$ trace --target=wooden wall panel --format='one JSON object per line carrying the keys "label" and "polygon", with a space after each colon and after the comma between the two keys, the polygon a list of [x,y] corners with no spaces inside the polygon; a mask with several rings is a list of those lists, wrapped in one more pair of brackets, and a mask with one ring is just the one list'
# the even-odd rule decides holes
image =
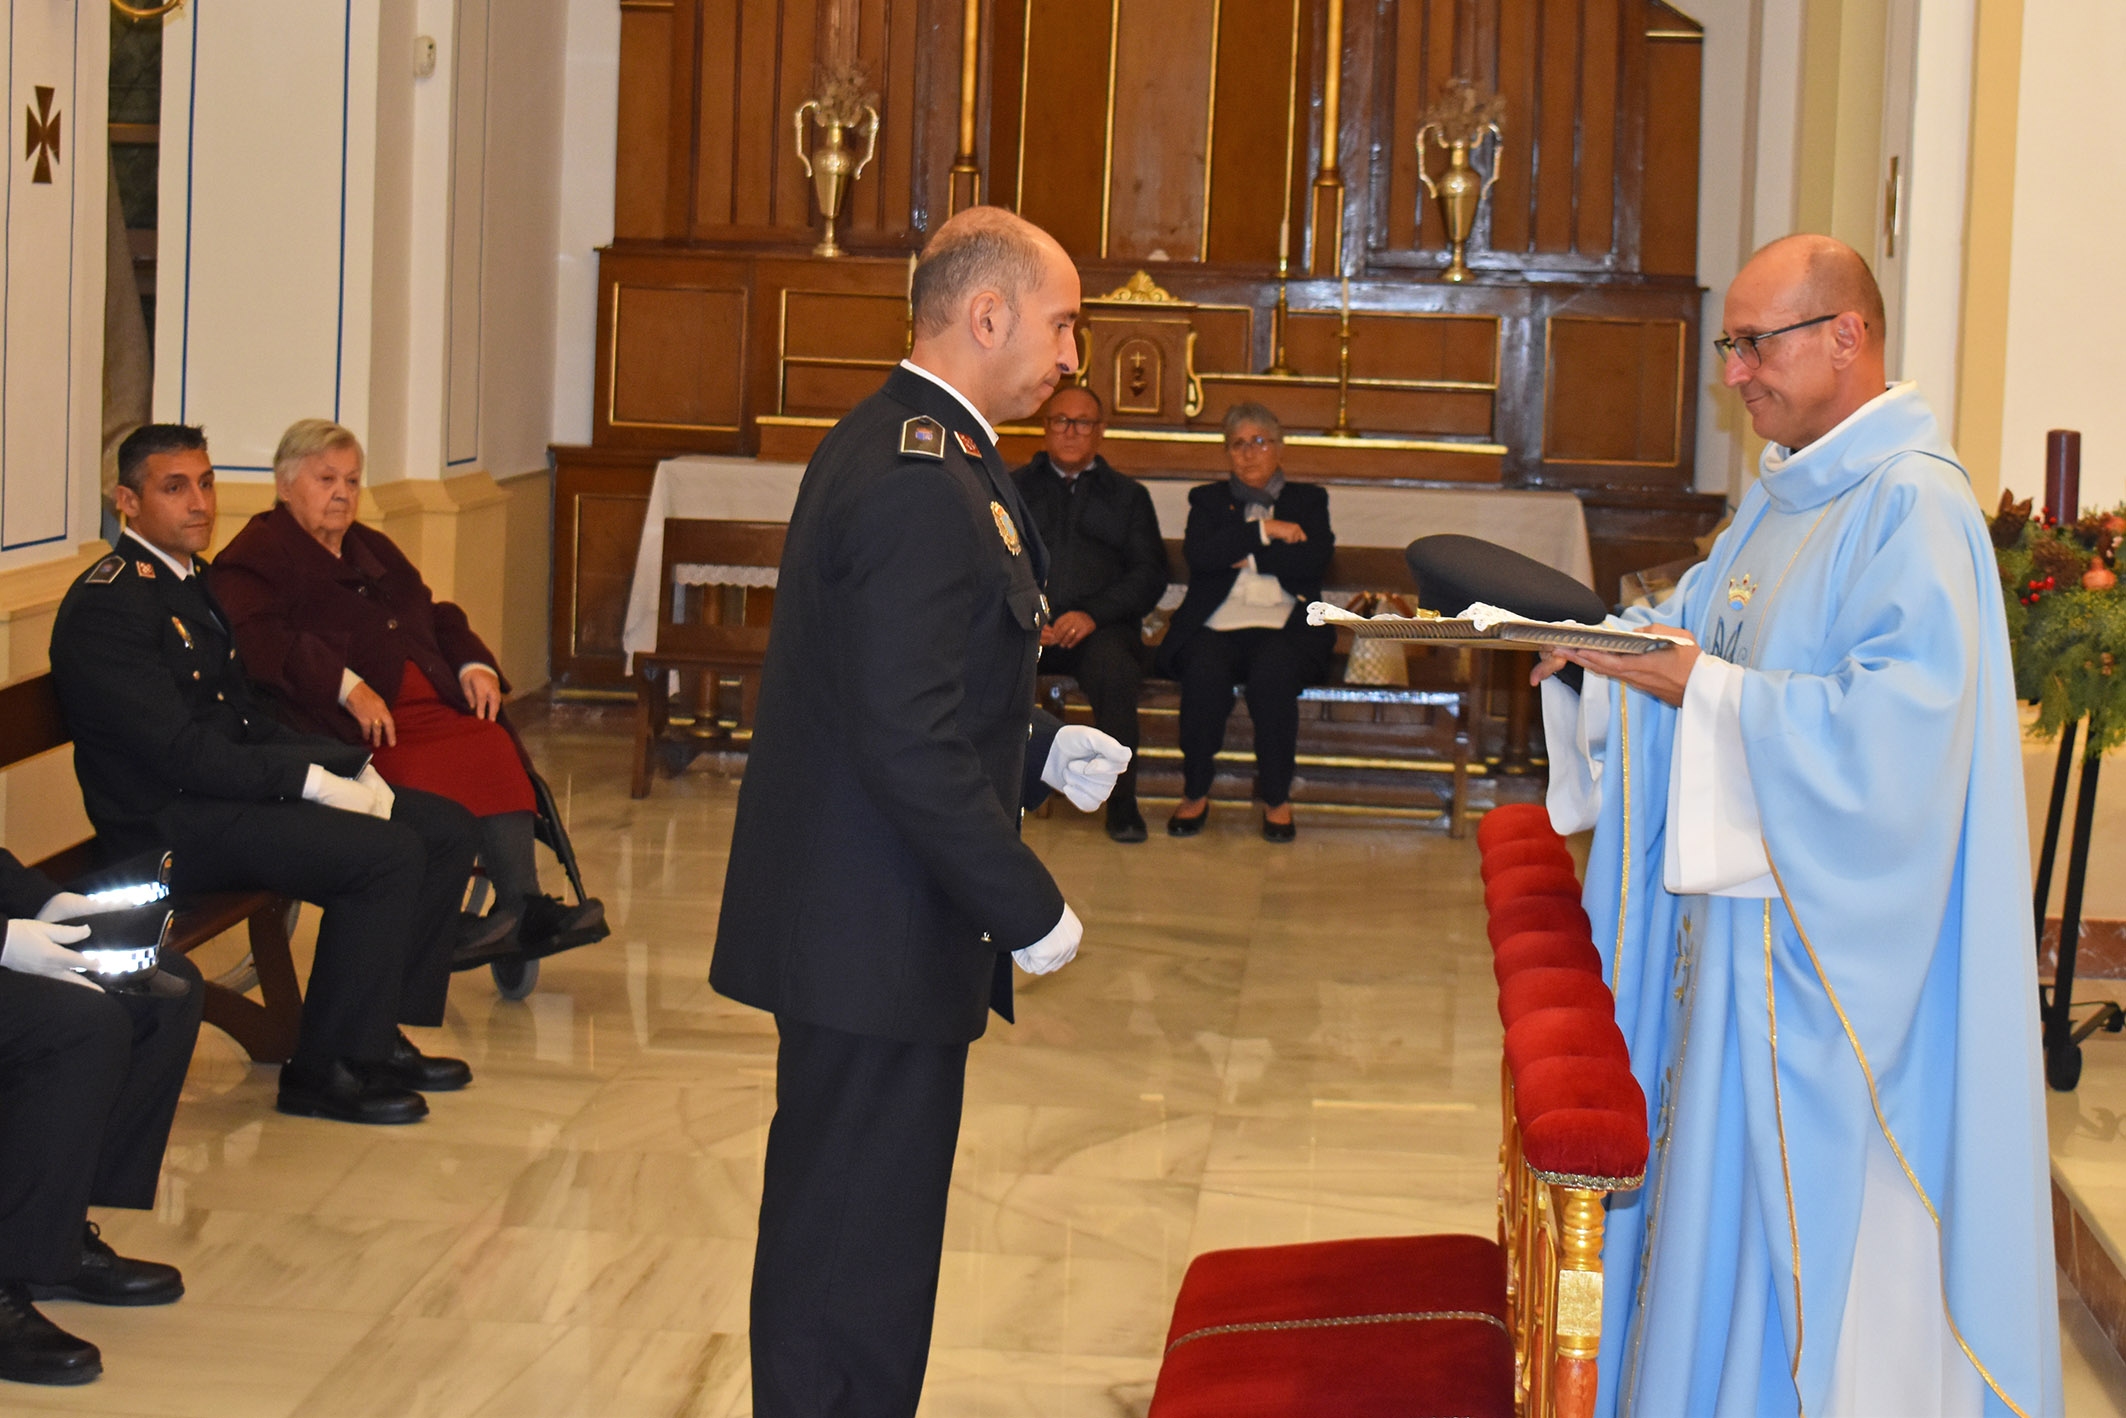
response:
{"label": "wooden wall panel", "polygon": [[611,299],[611,388],[604,421],[609,427],[662,430],[675,434],[738,431],[744,408],[743,376],[749,297],[744,287],[703,288],[614,284]]}
{"label": "wooden wall panel", "polygon": [[[1351,324],[1351,377],[1495,385],[1498,371],[1500,323],[1493,317],[1353,312]],[[1332,312],[1293,312],[1287,330],[1287,362],[1304,375],[1337,373],[1339,316]]]}
{"label": "wooden wall panel", "polygon": [[1200,260],[1205,221],[1218,0],[1137,0],[1115,8],[1118,26],[1111,56],[1113,103],[1107,197],[1101,254],[1119,260]]}
{"label": "wooden wall panel", "polygon": [[1627,0],[1622,4],[1582,3],[1577,150],[1575,171],[1573,251],[1592,256],[1606,256],[1612,251],[1619,104],[1618,95],[1622,57],[1619,26],[1620,10],[1636,8]]}
{"label": "wooden wall panel", "polygon": [[1645,125],[1642,205],[1640,211],[1640,268],[1647,273],[1691,277],[1696,272],[1702,42],[1685,36],[1695,27],[1666,5],[1646,4],[1648,24],[1661,27],[1656,32],[1677,37],[1652,39],[1647,45],[1646,60],[1650,101]]}
{"label": "wooden wall panel", "polygon": [[[1535,109],[1515,125],[1534,141],[1535,188],[1532,249],[1538,252],[1569,252],[1573,228],[1572,202],[1576,175],[1577,102],[1580,61],[1580,0],[1532,0],[1538,9],[1537,96]],[[1618,0],[1592,0],[1598,4],[1615,4]]]}
{"label": "wooden wall panel", "polygon": [[1662,467],[1678,467],[1683,459],[1682,430],[1687,329],[1683,321],[1557,316],[1547,321],[1544,457],[1569,462]]}
{"label": "wooden wall panel", "polygon": [[1290,181],[1286,174],[1306,158],[1304,138],[1298,130],[1297,100],[1312,87],[1312,76],[1299,74],[1297,44],[1305,0],[1221,0],[1216,68],[1219,90],[1212,131],[1208,220],[1203,246],[1206,261],[1271,266],[1277,259],[1280,221],[1290,220],[1294,256],[1301,250],[1304,204],[1296,199],[1304,181]]}
{"label": "wooden wall panel", "polygon": [[1496,183],[1487,206],[1487,248],[1504,254],[1532,250],[1535,156],[1531,116],[1537,111],[1538,86],[1536,56],[1538,13],[1534,3],[1515,3],[1501,9],[1497,29],[1497,91],[1505,98],[1505,141]]}
{"label": "wooden wall panel", "polygon": [[615,200],[615,236],[622,238],[656,239],[667,235],[666,217],[668,201],[677,13],[672,3],[658,5],[622,4],[618,98]]}
{"label": "wooden wall panel", "polygon": [[1097,257],[1100,252],[1107,138],[1104,123],[1091,120],[1106,110],[1112,11],[1080,0],[1024,0],[1025,52],[1041,60],[1024,75],[1022,92],[1015,96],[1023,119],[1023,136],[1014,149],[1023,159],[1012,194],[994,193],[997,202],[1008,204],[1051,233],[1075,258]]}

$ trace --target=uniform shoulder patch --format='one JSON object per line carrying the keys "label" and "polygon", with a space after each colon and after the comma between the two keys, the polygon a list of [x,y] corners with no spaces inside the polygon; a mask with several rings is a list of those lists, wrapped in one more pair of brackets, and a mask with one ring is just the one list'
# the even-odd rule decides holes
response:
{"label": "uniform shoulder patch", "polygon": [[944,459],[943,426],[927,416],[917,415],[906,421],[902,427],[899,449],[901,454]]}
{"label": "uniform shoulder patch", "polygon": [[99,561],[89,572],[86,578],[87,584],[96,585],[108,584],[115,580],[124,567],[124,557],[113,553]]}

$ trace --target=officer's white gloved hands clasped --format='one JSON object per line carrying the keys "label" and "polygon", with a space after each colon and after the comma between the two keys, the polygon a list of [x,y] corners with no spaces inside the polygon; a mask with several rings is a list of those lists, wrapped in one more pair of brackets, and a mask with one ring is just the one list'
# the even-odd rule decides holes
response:
{"label": "officer's white gloved hands clasped", "polygon": [[1089,812],[1105,802],[1120,775],[1128,768],[1133,752],[1108,735],[1086,725],[1066,725],[1056,733],[1041,773],[1042,781],[1065,795],[1079,810]]}
{"label": "officer's white gloved hands clasped", "polygon": [[49,923],[65,921],[97,913],[97,905],[86,896],[71,892],[59,892],[49,899],[36,914],[36,921]]}
{"label": "officer's white gloved hands clasped", "polygon": [[373,796],[371,814],[386,821],[390,818],[395,800],[395,793],[372,765],[365,765],[355,781],[369,787]]}
{"label": "officer's white gloved hands clasped", "polygon": [[336,809],[388,819],[393,799],[391,792],[373,768],[365,766],[360,776],[351,778],[333,774],[313,763],[309,768],[302,795],[305,800]]}
{"label": "officer's white gloved hands clasped", "polygon": [[1083,934],[1082,923],[1066,903],[1061,917],[1055,927],[1041,939],[1012,953],[1019,966],[1030,974],[1041,975],[1053,972],[1069,962],[1074,956]]}
{"label": "officer's white gloved hands clasped", "polygon": [[4,942],[0,947],[0,966],[23,973],[63,980],[97,989],[102,987],[76,972],[87,967],[88,961],[78,952],[68,947],[85,939],[91,932],[88,926],[56,924],[23,918],[8,920]]}

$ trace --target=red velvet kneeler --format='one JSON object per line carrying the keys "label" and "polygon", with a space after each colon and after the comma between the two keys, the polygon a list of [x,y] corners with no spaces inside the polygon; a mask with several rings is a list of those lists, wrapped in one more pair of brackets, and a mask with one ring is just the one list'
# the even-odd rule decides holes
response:
{"label": "red velvet kneeler", "polygon": [[1609,1059],[1628,1066],[1629,1057],[1626,1043],[1614,1023],[1613,1012],[1566,1008],[1541,1009],[1522,1016],[1506,1031],[1503,1048],[1509,1074],[1516,1079],[1530,1062],[1548,1057]]}
{"label": "red velvet kneeler", "polygon": [[1572,870],[1555,866],[1531,865],[1512,869],[1498,874],[1485,883],[1485,902],[1487,911],[1495,911],[1506,902],[1532,896],[1555,896],[1578,902],[1582,895],[1581,882]]}
{"label": "red velvet kneeler", "polygon": [[1525,896],[1502,902],[1490,914],[1487,923],[1487,937],[1494,949],[1514,935],[1532,931],[1565,931],[1592,941],[1591,921],[1578,900],[1557,896]]}
{"label": "red velvet kneeler", "polygon": [[1178,1297],[1149,1418],[1510,1418],[1514,1411],[1513,1354],[1506,1307],[1504,1254],[1493,1240],[1471,1236],[1438,1235],[1350,1240],[1210,1252],[1192,1261]]}
{"label": "red velvet kneeler", "polygon": [[1592,942],[1569,932],[1538,931],[1521,933],[1501,942],[1494,954],[1495,979],[1502,985],[1511,976],[1524,970],[1558,968],[1575,969],[1602,979],[1604,968],[1599,952]]}
{"label": "red velvet kneeler", "polygon": [[1480,869],[1482,878],[1487,884],[1501,872],[1522,866],[1556,866],[1570,871],[1576,869],[1573,857],[1560,838],[1524,838],[1506,841],[1483,853]]}
{"label": "red velvet kneeler", "polygon": [[1502,1025],[1509,1029],[1522,1018],[1537,1011],[1551,1009],[1584,1009],[1614,1019],[1614,999],[1600,976],[1569,968],[1551,967],[1519,971],[1501,981],[1497,1005]]}
{"label": "red velvet kneeler", "polygon": [[1546,805],[1537,803],[1521,803],[1501,806],[1488,812],[1479,823],[1477,835],[1479,847],[1486,852],[1507,841],[1524,838],[1562,840],[1552,826]]}

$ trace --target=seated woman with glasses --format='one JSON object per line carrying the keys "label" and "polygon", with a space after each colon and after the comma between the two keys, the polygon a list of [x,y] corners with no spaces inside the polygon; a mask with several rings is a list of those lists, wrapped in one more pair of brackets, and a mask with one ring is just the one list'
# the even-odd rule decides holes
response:
{"label": "seated woman with glasses", "polygon": [[1289,797],[1296,752],[1299,692],[1326,676],[1335,642],[1333,629],[1307,626],[1306,606],[1318,596],[1334,544],[1325,488],[1287,481],[1280,465],[1283,437],[1277,416],[1260,404],[1245,402],[1229,407],[1223,421],[1231,473],[1227,480],[1192,488],[1184,545],[1191,580],[1159,651],[1158,669],[1181,683],[1179,732],[1184,768],[1183,800],[1167,823],[1170,836],[1191,836],[1202,829],[1236,684],[1244,685],[1255,735],[1256,795],[1264,804],[1262,833],[1270,842],[1290,842],[1296,834]]}

